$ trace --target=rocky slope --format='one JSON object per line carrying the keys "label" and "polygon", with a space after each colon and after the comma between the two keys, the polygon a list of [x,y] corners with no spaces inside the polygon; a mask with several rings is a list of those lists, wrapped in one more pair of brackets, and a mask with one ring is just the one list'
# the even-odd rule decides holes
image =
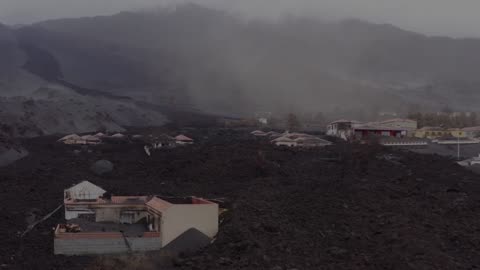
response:
{"label": "rocky slope", "polygon": [[57,133],[86,132],[101,130],[110,131],[123,131],[125,126],[163,125],[167,120],[160,112],[147,109],[137,105],[134,100],[110,95],[95,95],[91,92],[86,92],[81,88],[60,80],[62,71],[55,58],[49,53],[31,44],[22,42],[15,34],[14,30],[0,25],[0,56],[2,60],[0,64],[0,121],[4,136],[18,137],[23,135],[27,137]]}

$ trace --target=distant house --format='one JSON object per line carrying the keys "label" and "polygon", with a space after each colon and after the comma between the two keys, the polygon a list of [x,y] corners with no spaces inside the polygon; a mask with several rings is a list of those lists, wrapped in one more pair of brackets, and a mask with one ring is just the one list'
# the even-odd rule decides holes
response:
{"label": "distant house", "polygon": [[85,142],[79,135],[75,134],[70,134],[72,135],[68,135],[58,140],[58,142],[60,142],[69,145],[85,144]]}
{"label": "distant house", "polygon": [[260,130],[256,130],[250,133],[253,134],[251,135],[258,137],[264,137],[268,135],[268,134]]}
{"label": "distant house", "polygon": [[332,143],[315,136],[303,133],[295,133],[285,132],[279,137],[273,140],[272,139],[272,143],[278,146],[299,147],[321,147],[333,144]]}
{"label": "distant house", "polygon": [[260,124],[264,125],[268,125],[269,121],[268,122],[268,118],[262,117],[260,118],[257,119],[257,120]]}
{"label": "distant house", "polygon": [[98,138],[102,138],[106,136],[104,133],[98,132],[100,133],[98,133],[92,136],[94,136]]}
{"label": "distant house", "polygon": [[465,138],[467,137],[467,133],[461,129],[448,129],[440,127],[424,127],[420,129],[418,129],[415,133],[415,137],[420,138],[436,139],[443,138],[453,137],[454,138]]}
{"label": "distant house", "polygon": [[330,145],[332,145],[332,143],[326,140],[321,139],[316,137],[300,137],[296,139],[295,140],[295,141],[298,147],[304,147],[308,148],[315,147],[322,147]]}
{"label": "distant house", "polygon": [[329,123],[328,125],[326,134],[329,136],[341,138],[345,140],[347,140],[353,137],[354,133],[354,127],[360,124],[360,122],[351,120],[339,120]]}
{"label": "distant house", "polygon": [[274,131],[269,131],[271,132],[267,132],[266,135],[267,136],[272,139],[274,139],[278,138],[282,136],[283,135],[279,133]]}
{"label": "distant house", "polygon": [[[153,141],[154,147],[158,149],[161,148],[172,148],[176,147],[176,139],[172,137],[165,134],[163,134],[153,139]],[[192,141],[193,143],[193,140]]]}
{"label": "distant house", "polygon": [[125,135],[120,133],[117,133],[109,137],[113,138],[122,139],[126,137]]}
{"label": "distant house", "polygon": [[116,134],[109,136],[104,136],[102,139],[103,142],[114,144],[122,144],[127,143],[129,139],[128,136],[125,135],[120,133],[116,133]]}
{"label": "distant house", "polygon": [[368,123],[366,124],[359,125],[354,128],[354,137],[357,139],[363,139],[368,138],[373,136],[382,137],[395,137],[397,138],[406,137],[409,131],[405,128],[399,127],[393,127],[379,123]]}
{"label": "distant house", "polygon": [[480,165],[480,155],[477,157],[475,157],[458,162],[459,165],[466,167],[476,165]]}
{"label": "distant house", "polygon": [[480,126],[475,126],[477,127],[467,127],[462,129],[462,130],[465,134],[466,137],[471,138],[476,138],[480,137]]}
{"label": "distant house", "polygon": [[105,190],[87,181],[85,181],[64,191],[65,218],[67,223],[58,225],[55,230],[54,239],[54,254],[73,255],[106,254],[152,251],[162,249],[192,229],[200,232],[202,236],[211,239],[217,234],[219,209],[218,204],[204,199],[195,197],[177,198],[169,198],[157,196],[113,196],[107,195]]}
{"label": "distant house", "polygon": [[276,145],[277,146],[282,146],[293,147],[297,146],[297,142],[295,140],[285,136],[283,136],[276,139],[272,140],[272,143]]}
{"label": "distant house", "polygon": [[193,139],[188,137],[184,135],[179,135],[175,137],[175,140],[177,144],[182,145],[189,145],[194,143],[194,141]]}
{"label": "distant house", "polygon": [[397,118],[393,118],[395,119],[391,119],[379,122],[377,123],[385,127],[389,127],[402,129],[407,131],[407,136],[414,136],[416,129],[417,131],[418,125],[417,121],[409,119]]}
{"label": "distant house", "polygon": [[81,137],[85,144],[89,145],[93,145],[100,144],[102,142],[101,138],[96,136],[90,135],[86,135]]}

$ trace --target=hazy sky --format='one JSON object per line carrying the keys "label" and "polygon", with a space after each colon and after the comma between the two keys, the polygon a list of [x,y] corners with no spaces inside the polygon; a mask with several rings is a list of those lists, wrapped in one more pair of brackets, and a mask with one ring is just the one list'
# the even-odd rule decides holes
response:
{"label": "hazy sky", "polygon": [[[284,14],[305,14],[327,18],[358,18],[380,23],[390,23],[408,30],[412,30],[428,34],[461,37],[471,36],[480,37],[480,17],[478,13],[480,9],[480,0],[191,0],[195,2],[204,2],[217,7],[240,11],[244,14],[251,16],[274,17]],[[26,23],[53,18],[88,16],[110,14],[125,10],[149,8],[167,2],[184,2],[182,0],[49,0],[0,0],[0,21],[11,24]]]}

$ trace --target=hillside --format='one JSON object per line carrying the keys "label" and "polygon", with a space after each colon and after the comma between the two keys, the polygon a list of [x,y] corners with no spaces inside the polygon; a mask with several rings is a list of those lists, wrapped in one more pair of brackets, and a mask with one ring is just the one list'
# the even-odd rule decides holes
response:
{"label": "hillside", "polygon": [[166,117],[158,111],[147,109],[137,105],[134,100],[108,95],[94,95],[84,89],[60,80],[63,76],[63,71],[56,58],[47,51],[39,48],[35,44],[23,42],[14,30],[4,26],[0,26],[0,89],[0,119],[3,136],[14,137],[28,137],[58,133],[85,132],[101,130],[110,131],[122,131],[127,126],[160,125],[166,123]]}
{"label": "hillside", "polygon": [[[33,130],[43,129],[42,134],[64,131],[85,131],[92,128],[120,126],[124,124],[157,125],[164,123],[164,119],[156,114],[166,110],[201,111],[207,113],[250,116],[257,111],[322,113],[367,120],[373,111],[385,110],[405,113],[412,107],[435,111],[447,106],[456,110],[476,110],[480,95],[476,89],[480,79],[477,75],[480,65],[480,41],[472,39],[456,39],[426,36],[402,30],[390,25],[379,25],[357,20],[334,22],[292,17],[275,22],[261,21],[246,21],[225,12],[191,4],[172,9],[160,9],[148,12],[125,12],[110,16],[46,21],[27,26],[12,28],[0,25],[0,91],[1,101],[20,122],[33,121]],[[12,100],[14,96],[39,99],[43,102],[38,111],[49,107],[62,108],[57,115],[47,108],[47,115],[61,123],[85,121],[56,128],[35,122],[40,118],[23,117],[26,111],[19,110],[18,100]],[[38,90],[51,87],[72,93],[71,98],[64,94],[59,105],[33,94]],[[72,112],[67,108],[75,98],[80,98],[88,111],[81,117],[69,118],[70,114],[78,115],[79,107]],[[132,110],[127,115],[117,112],[117,107],[125,105]],[[164,110],[145,110],[145,102]],[[94,118],[97,113],[108,117]]]}
{"label": "hillside", "polygon": [[[58,57],[66,78],[89,87],[101,88],[131,96],[154,95],[160,103],[166,96],[188,101],[205,110],[248,112],[261,109],[282,111],[295,110],[321,110],[328,112],[338,107],[357,109],[374,106],[400,109],[413,102],[437,110],[437,101],[450,100],[455,107],[472,106],[462,101],[467,97],[460,92],[448,93],[440,91],[432,103],[420,94],[433,85],[441,88],[453,81],[461,81],[468,85],[478,82],[477,70],[480,66],[480,41],[473,39],[456,39],[427,36],[403,30],[390,25],[379,25],[357,20],[334,22],[292,17],[275,23],[264,21],[245,21],[225,12],[190,4],[173,9],[163,9],[142,13],[125,12],[111,16],[47,21],[19,31],[22,37],[50,51]],[[90,65],[89,59],[96,65],[91,72],[76,72]],[[468,97],[478,100],[480,94],[474,93]]]}

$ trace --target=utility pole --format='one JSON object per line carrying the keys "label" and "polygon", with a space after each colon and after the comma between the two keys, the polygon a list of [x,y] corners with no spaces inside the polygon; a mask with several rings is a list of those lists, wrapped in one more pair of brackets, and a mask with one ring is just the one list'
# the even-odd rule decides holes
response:
{"label": "utility pole", "polygon": [[461,137],[457,136],[457,160],[460,161],[460,138]]}

